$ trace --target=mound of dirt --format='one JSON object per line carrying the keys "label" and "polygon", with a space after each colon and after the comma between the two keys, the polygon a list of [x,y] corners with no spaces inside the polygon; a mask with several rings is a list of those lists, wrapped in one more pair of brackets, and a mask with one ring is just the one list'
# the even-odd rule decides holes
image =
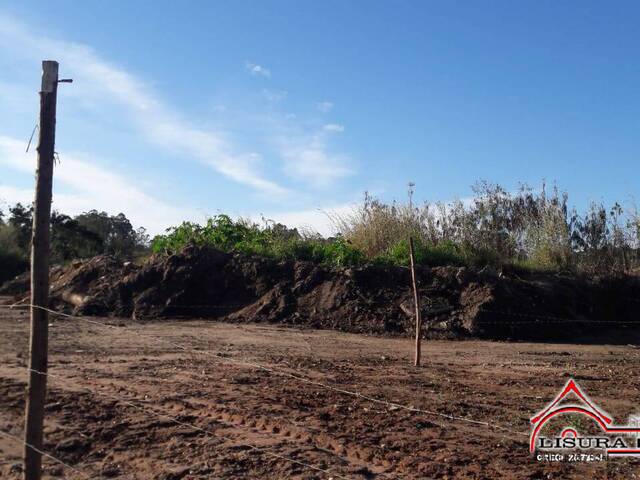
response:
{"label": "mound of dirt", "polygon": [[30,272],[25,272],[19,275],[12,279],[7,281],[0,286],[0,295],[18,295],[23,293],[29,291],[30,287]]}
{"label": "mound of dirt", "polygon": [[[168,317],[209,318],[237,322],[274,322],[363,333],[409,335],[413,332],[413,302],[408,268],[373,265],[355,268],[332,269],[308,262],[284,261],[226,253],[207,247],[188,247],[178,254],[167,257],[153,257],[142,267],[108,256],[100,256],[62,268],[51,269],[51,307],[86,315],[110,315],[132,317],[139,320]],[[490,269],[474,270],[461,267],[420,267],[417,271],[427,336],[457,338],[468,336],[488,338],[542,340],[573,339],[586,335],[598,335],[615,327],[638,328],[640,322],[634,313],[640,301],[640,283],[636,277],[603,280],[549,275],[504,275]],[[18,294],[18,300],[26,301],[29,286],[27,274],[1,287],[0,294]]]}

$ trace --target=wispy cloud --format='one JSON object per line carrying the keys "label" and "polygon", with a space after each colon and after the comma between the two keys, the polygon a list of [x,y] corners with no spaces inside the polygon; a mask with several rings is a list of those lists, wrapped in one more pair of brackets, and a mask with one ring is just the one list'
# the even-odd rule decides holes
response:
{"label": "wispy cloud", "polygon": [[[149,141],[156,146],[172,151],[183,157],[194,158],[211,167],[224,176],[268,195],[283,197],[290,193],[286,188],[260,174],[260,156],[253,152],[242,152],[222,133],[195,127],[166,105],[158,96],[151,93],[153,89],[139,78],[121,68],[111,64],[100,57],[90,48],[81,44],[51,39],[31,32],[14,19],[0,14],[0,48],[10,49],[32,59],[55,58],[61,62],[64,74],[75,78],[72,94],[81,97],[82,101],[100,103],[105,101],[105,96],[123,106],[129,111],[131,119]],[[256,71],[262,75],[270,72],[262,67]]]}
{"label": "wispy cloud", "polygon": [[[97,167],[92,154],[92,161],[85,160],[81,154],[64,154],[60,163],[55,166],[55,181],[61,183],[70,193],[54,193],[53,208],[71,215],[79,214],[90,208],[107,211],[112,214],[123,212],[136,226],[146,226],[151,233],[161,233],[167,226],[177,224],[187,219],[200,219],[201,215],[192,209],[176,207],[142,191],[136,184],[122,175]],[[0,164],[8,168],[27,173],[33,173],[35,169],[35,152],[25,153],[25,141],[0,135]],[[33,190],[15,187],[10,185],[0,185],[0,199],[7,203],[23,202],[30,203],[33,198]]]}
{"label": "wispy cloud", "polygon": [[34,192],[32,189],[20,188],[10,185],[6,185],[0,184],[0,208],[7,214],[7,207],[17,203],[21,203],[24,205],[28,205],[32,203],[34,198]]}
{"label": "wispy cloud", "polygon": [[262,218],[286,225],[292,228],[295,227],[302,231],[312,233],[318,233],[326,237],[337,234],[337,226],[334,222],[333,218],[347,216],[353,214],[357,206],[357,202],[336,204],[314,208],[247,215],[244,215],[256,222],[260,222]]}
{"label": "wispy cloud", "polygon": [[328,101],[323,101],[318,103],[317,104],[317,109],[320,111],[324,113],[328,113],[329,112],[333,109],[334,105],[332,102]]}
{"label": "wispy cloud", "polygon": [[335,132],[339,133],[344,132],[345,128],[343,125],[337,124],[327,124],[323,126],[323,130],[330,132]]}
{"label": "wispy cloud", "polygon": [[271,71],[265,67],[248,61],[245,62],[245,67],[252,75],[256,76],[271,77]]}
{"label": "wispy cloud", "polygon": [[262,92],[263,97],[270,102],[278,102],[284,100],[287,96],[289,92],[282,90],[275,90],[263,89]]}
{"label": "wispy cloud", "polygon": [[353,169],[347,165],[353,162],[347,155],[332,152],[328,144],[329,136],[333,131],[322,128],[310,134],[299,133],[297,134],[289,132],[278,137],[276,144],[280,154],[284,160],[285,173],[293,178],[304,181],[316,187],[328,187],[338,180],[353,174]]}
{"label": "wispy cloud", "polygon": [[[313,209],[305,209],[313,200],[314,188],[320,189],[324,195],[331,192],[335,183],[354,173],[354,159],[334,149],[332,142],[336,135],[346,130],[343,125],[309,118],[291,113],[278,112],[278,103],[288,96],[286,90],[264,89],[254,92],[272,103],[264,113],[236,107],[228,97],[215,110],[224,114],[225,128],[196,125],[167,104],[153,86],[139,76],[107,61],[86,45],[43,37],[0,12],[0,50],[8,56],[37,65],[42,58],[54,58],[60,61],[62,75],[74,78],[74,85],[61,91],[65,98],[63,107],[80,106],[80,114],[88,113],[99,122],[115,111],[124,122],[161,153],[170,152],[178,159],[193,160],[210,167],[212,171],[247,186],[271,200],[271,205],[283,207],[295,200],[299,210],[278,215],[278,220],[298,226],[304,218],[309,218],[309,225],[323,233],[329,233],[325,215]],[[56,181],[64,188],[56,190],[53,207],[70,214],[80,213],[88,208],[96,208],[115,213],[122,210],[135,224],[147,226],[154,234],[185,219],[202,219],[204,214],[191,208],[176,208],[169,199],[148,194],[138,180],[124,171],[112,172],[104,155],[73,153],[65,149],[61,151],[62,163],[56,170]],[[0,131],[0,164],[31,175],[33,171],[33,158],[24,156],[24,142],[5,136]],[[3,183],[0,187],[0,200],[25,201],[32,198],[32,191]],[[325,113],[331,111],[333,103],[325,100],[317,105],[318,110]],[[270,72],[262,66],[251,64],[252,68],[261,67],[254,75],[269,76]],[[243,145],[234,139],[248,130],[253,128]],[[234,129],[229,119],[234,117],[240,128]],[[0,97],[3,107],[11,99]],[[211,211],[211,205],[203,205],[206,210]]]}

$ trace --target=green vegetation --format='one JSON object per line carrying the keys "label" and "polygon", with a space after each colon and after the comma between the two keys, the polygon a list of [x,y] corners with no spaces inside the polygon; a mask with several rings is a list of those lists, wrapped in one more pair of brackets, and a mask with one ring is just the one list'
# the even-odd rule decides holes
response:
{"label": "green vegetation", "polygon": [[[149,242],[149,238],[144,229],[134,230],[128,219],[122,214],[110,216],[106,213],[93,210],[72,218],[54,211],[51,217],[51,264],[63,263],[80,258],[86,258],[105,253],[127,258],[131,258],[145,251]],[[9,208],[8,217],[0,210],[0,283],[28,270],[32,223],[32,209],[19,203]]]}
{"label": "green vegetation", "polygon": [[292,259],[305,260],[337,266],[359,265],[364,259],[361,253],[341,237],[326,240],[317,235],[301,235],[297,229],[290,229],[281,224],[265,221],[264,227],[242,219],[235,221],[226,215],[218,215],[209,219],[204,226],[189,222],[169,229],[166,235],[156,236],[153,240],[151,246],[153,252],[171,254],[179,251],[187,245],[209,245],[224,251],[232,251],[283,259]]}
{"label": "green vegetation", "polygon": [[[435,266],[448,265],[454,265],[461,266],[467,264],[468,262],[464,255],[456,245],[450,242],[444,242],[438,245],[429,245],[424,243],[419,237],[414,242],[414,257],[417,264],[422,264]],[[408,265],[410,261],[409,258],[409,244],[408,240],[402,239],[393,244],[383,253],[372,258],[373,263],[396,265]]]}
{"label": "green vegetation", "polygon": [[[304,260],[340,267],[372,263],[390,265],[407,265],[409,261],[408,237],[414,237],[416,263],[434,266],[445,265],[505,266],[524,271],[568,271],[602,275],[611,275],[640,270],[640,216],[634,207],[625,211],[617,202],[610,209],[601,204],[593,204],[583,213],[568,209],[568,195],[554,187],[550,193],[544,184],[538,191],[524,185],[515,193],[508,192],[500,186],[483,182],[474,186],[472,199],[447,203],[427,203],[420,205],[382,202],[366,194],[363,203],[347,215],[331,217],[337,235],[326,240],[317,234],[304,233],[267,220],[260,224],[223,215],[210,218],[205,225],[187,222],[167,230],[166,234],[156,236],[151,243],[152,251],[159,254],[172,254],[191,244],[212,246],[222,250],[281,259]],[[149,239],[144,229],[135,230],[123,213],[115,216],[93,210],[72,218],[56,212],[52,213],[51,228],[52,264],[106,253],[127,258],[147,254]],[[31,236],[32,210],[17,203],[4,215],[0,210],[0,282],[26,270]]]}
{"label": "green vegetation", "polygon": [[433,265],[511,266],[516,269],[534,271],[570,271],[609,275],[636,270],[640,265],[640,217],[634,207],[624,215],[622,207],[616,203],[610,210],[599,204],[592,204],[584,214],[568,209],[568,196],[554,187],[550,193],[544,184],[538,191],[524,185],[515,193],[508,192],[498,185],[482,182],[473,187],[474,196],[471,200],[413,206],[396,202],[387,204],[365,194],[364,203],[348,215],[331,217],[337,236],[325,240],[318,235],[300,234],[297,230],[267,221],[260,225],[242,219],[235,221],[225,215],[214,216],[204,226],[187,222],[153,239],[152,248],[155,253],[172,254],[189,244],[210,245],[225,251],[233,251],[284,259],[308,260],[338,266],[372,263],[400,265],[408,265],[408,237],[414,237],[417,263]]}
{"label": "green vegetation", "polygon": [[618,202],[608,209],[603,204],[593,204],[583,214],[568,208],[568,195],[554,187],[550,193],[545,184],[537,191],[523,184],[515,194],[508,192],[498,185],[482,182],[473,187],[473,199],[448,203],[424,204],[417,207],[395,203],[385,204],[365,194],[364,204],[349,215],[333,219],[336,227],[349,242],[368,259],[384,258],[398,264],[407,264],[406,238],[413,236],[416,241],[416,255],[419,262],[434,265],[449,264],[511,266],[525,270],[548,271],[575,271],[606,275],[632,271],[640,267],[640,218],[636,208],[630,208],[626,215]]}

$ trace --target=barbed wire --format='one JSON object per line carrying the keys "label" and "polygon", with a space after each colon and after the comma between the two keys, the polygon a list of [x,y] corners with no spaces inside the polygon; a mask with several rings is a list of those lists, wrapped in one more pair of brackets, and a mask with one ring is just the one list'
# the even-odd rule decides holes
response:
{"label": "barbed wire", "polygon": [[[350,480],[348,478],[341,475],[319,467],[294,459],[248,444],[243,444],[242,446],[265,454],[276,458],[294,463],[312,470],[330,475],[334,478]],[[232,438],[222,435],[213,433],[195,425],[180,421],[180,420],[165,413],[159,413],[152,410],[155,415],[166,418],[179,425],[191,428],[228,441],[233,441]],[[34,308],[40,308],[50,313],[60,315],[69,318],[81,320],[104,327],[119,329],[122,328],[112,325],[106,324],[85,318],[66,314],[42,307],[34,306]],[[103,392],[92,390],[86,387],[80,387],[89,392],[105,396],[143,411],[145,411],[143,408],[128,401],[115,396],[106,394]],[[25,370],[52,378],[62,379],[64,377],[27,368]],[[217,420],[218,422],[237,427],[237,426],[221,420]],[[172,346],[177,347],[182,346],[176,345],[171,342]],[[203,353],[196,350],[193,350],[194,353]],[[183,347],[181,349],[188,352],[189,350]],[[156,338],[156,340],[165,341],[164,339]],[[382,476],[388,476],[383,471]],[[334,453],[335,456],[340,456]],[[26,306],[31,307],[31,305]]]}
{"label": "barbed wire", "polygon": [[498,320],[478,320],[476,323],[480,325],[485,324],[509,324],[513,325],[547,323],[556,324],[569,323],[600,324],[631,325],[636,325],[640,326],[640,319],[637,321],[613,320],[595,320],[553,316],[551,315],[523,313],[486,309],[482,308],[478,312],[515,317],[526,318],[533,318],[533,321],[528,321],[506,322]]}
{"label": "barbed wire", "polygon": [[[233,438],[181,420],[164,412],[160,412],[153,408],[146,408],[131,401],[102,391],[83,386],[76,387],[91,394],[99,395],[121,403],[151,415],[161,418],[165,418],[178,425],[189,428],[215,438],[219,438],[227,441],[236,442]],[[323,468],[295,459],[246,443],[242,443],[241,446],[260,453],[304,467],[308,469],[316,471],[338,478],[345,480],[349,480],[349,478]],[[69,381],[69,379],[52,373],[39,371],[25,367],[24,370],[53,379],[61,381]],[[216,421],[232,427],[238,426],[218,419]]]}
{"label": "barbed wire", "polygon": [[101,478],[101,476],[89,475],[73,466],[54,456],[28,443],[22,439],[0,429],[0,435],[13,441],[29,448],[43,456],[57,463],[62,465],[66,468],[78,474],[86,479]]}
{"label": "barbed wire", "polygon": [[[631,320],[595,320],[587,318],[564,317],[539,313],[522,313],[510,311],[481,308],[477,312],[508,316],[526,318],[551,320],[555,320],[559,323],[568,322],[572,323],[617,324],[636,324],[640,325],[640,317],[637,321]],[[204,304],[182,305],[168,305],[162,306],[163,312],[162,317],[169,315],[175,315],[173,311],[182,310],[188,310],[192,311],[203,310],[206,314],[206,311],[215,310],[244,309],[242,308],[253,307],[260,309],[270,306],[269,302],[257,307],[255,302],[248,304]],[[430,306],[422,305],[423,315],[429,316],[432,315],[437,316],[443,313],[447,313],[466,310],[468,308],[463,307],[457,308],[451,305],[445,305],[435,304]],[[394,306],[399,308],[404,312],[402,306],[405,302],[395,305],[386,301],[378,300],[366,301],[366,306],[383,305]],[[31,308],[31,304],[27,303],[13,303],[15,304],[0,305],[0,308]],[[72,318],[79,317],[76,315],[71,315],[55,310],[49,309],[48,312],[58,315]],[[298,305],[298,302],[278,302],[276,306],[283,306]],[[486,323],[491,321],[480,320],[478,323]],[[628,299],[632,301],[640,302],[640,299]]]}
{"label": "barbed wire", "polygon": [[[528,322],[526,321],[516,321],[510,322],[502,320],[477,320],[475,323],[479,325],[492,324],[517,325],[547,323],[553,324],[572,323],[582,323],[587,325],[596,324],[627,325],[636,325],[640,326],[640,318],[637,320],[596,320],[585,318],[580,318],[562,317],[550,315],[533,313],[520,313],[516,312],[481,308],[477,312],[496,315],[534,319]],[[172,306],[164,307],[169,310],[174,309],[206,310],[235,308],[234,305],[219,305],[190,305]],[[60,316],[71,318],[81,318],[86,319],[86,316],[82,316],[73,315],[51,309],[47,309],[43,307],[35,307],[44,309],[50,313]],[[31,308],[31,305],[26,303],[17,303],[19,304],[0,305],[0,308]],[[443,313],[445,309],[439,309],[433,314]],[[445,310],[448,312],[455,309],[450,306]],[[286,325],[295,327],[300,325],[288,324]],[[282,305],[294,304],[295,303],[285,303]],[[427,310],[426,315],[430,314]]]}
{"label": "barbed wire", "polygon": [[[166,344],[188,353],[204,355],[211,357],[221,362],[249,367],[318,387],[371,402],[379,405],[383,405],[392,410],[403,410],[470,424],[482,426],[495,430],[528,437],[528,433],[517,431],[507,427],[489,422],[415,407],[373,397],[369,395],[316,381],[294,374],[253,362],[231,358],[212,352],[204,350],[196,350],[163,338],[140,332],[132,332],[141,337],[146,337]],[[93,324],[112,329],[122,330],[122,327],[101,322],[81,316],[71,315],[40,306],[32,306],[54,314],[68,318],[81,320]],[[31,307],[31,305],[20,305],[20,307]],[[439,424],[443,429],[448,427]]]}

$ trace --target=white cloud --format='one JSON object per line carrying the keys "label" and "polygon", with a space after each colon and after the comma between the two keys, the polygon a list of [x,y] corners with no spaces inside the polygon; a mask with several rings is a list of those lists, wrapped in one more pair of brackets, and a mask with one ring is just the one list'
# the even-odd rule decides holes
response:
{"label": "white cloud", "polygon": [[301,124],[290,123],[277,125],[279,131],[273,135],[273,142],[277,152],[284,161],[283,165],[284,173],[291,178],[303,181],[317,188],[324,188],[329,187],[336,181],[354,174],[353,159],[347,155],[333,151],[330,145],[330,140],[333,134],[344,131],[344,126],[336,124],[329,124],[318,127],[312,131],[307,131],[307,127]]}
{"label": "white cloud", "polygon": [[339,133],[344,132],[345,128],[343,125],[335,124],[327,124],[322,128],[326,131],[331,132],[337,132]]}
{"label": "white cloud", "polygon": [[[237,145],[221,131],[194,125],[164,103],[151,86],[135,75],[104,60],[90,48],[80,44],[55,40],[41,36],[0,13],[0,48],[16,58],[35,63],[43,58],[56,58],[61,62],[61,75],[74,78],[74,83],[61,91],[68,101],[63,106],[68,107],[73,99],[82,106],[100,112],[118,110],[119,116],[132,124],[149,143],[161,150],[175,153],[176,157],[192,159],[209,166],[222,175],[277,200],[297,198],[309,201],[304,194],[290,190],[260,173],[264,163],[262,155]],[[115,173],[98,166],[100,159],[79,154],[61,150],[62,164],[56,168],[56,181],[66,188],[56,191],[54,208],[73,215],[92,207],[114,213],[122,211],[137,225],[143,225],[156,233],[171,225],[190,218],[203,219],[204,215],[192,209],[185,210],[172,207],[169,203],[144,192],[136,179],[128,179],[125,172]],[[247,114],[247,118],[259,118],[261,133],[267,132],[265,140],[272,146],[282,163],[278,164],[286,176],[316,187],[326,188],[336,181],[353,174],[351,157],[331,151],[330,140],[333,134],[345,131],[342,125],[330,123],[309,128],[308,123],[296,120],[295,115],[251,117]],[[33,158],[27,160],[22,141],[18,150],[13,139],[1,136],[0,154],[14,147],[12,155],[0,159],[6,166],[33,174]],[[308,217],[310,226],[324,233],[329,232],[322,222],[327,217],[318,210],[302,210],[278,215],[278,219],[298,222]],[[1,184],[0,195],[11,201],[30,201],[32,191]],[[270,101],[282,100],[288,95],[286,91],[265,90],[261,93]],[[260,65],[250,64],[256,75],[270,75],[269,70]],[[316,105],[321,112],[328,112],[334,107],[332,102],[324,101]],[[0,96],[0,102],[11,100]]]}
{"label": "white cloud", "polygon": [[275,212],[267,214],[250,215],[247,217],[259,223],[262,217],[266,219],[281,223],[291,228],[297,228],[302,231],[319,233],[325,237],[329,237],[338,233],[332,218],[347,216],[353,212],[357,205],[353,202],[324,207],[280,212]]}
{"label": "white cloud", "polygon": [[0,104],[7,111],[18,113],[32,112],[34,110],[34,106],[38,104],[38,97],[37,92],[35,92],[24,85],[13,84],[2,80],[0,80]]}
{"label": "white cloud", "polygon": [[[66,214],[75,215],[93,208],[115,214],[122,212],[130,219],[135,226],[145,226],[151,234],[161,233],[166,228],[189,219],[201,219],[202,215],[192,209],[178,208],[142,191],[136,184],[119,174],[111,172],[97,166],[94,161],[85,161],[81,155],[64,154],[54,170],[54,185],[53,208]],[[35,171],[35,150],[25,154],[25,142],[10,137],[0,136],[0,164],[18,171],[31,174]],[[7,203],[31,203],[33,198],[33,190],[16,188],[10,185],[0,185],[0,199]],[[57,193],[58,181],[73,193]]]}
{"label": "white cloud", "polygon": [[265,67],[248,61],[246,62],[245,63],[245,67],[253,76],[257,75],[269,78],[271,75],[271,71]]}
{"label": "white cloud", "polygon": [[[34,34],[18,24],[15,19],[0,15],[0,47],[11,51],[14,55],[18,52],[33,59],[56,58],[61,62],[61,73],[75,79],[73,87],[65,89],[65,93],[76,97],[86,104],[103,104],[105,100],[117,102],[127,109],[133,122],[150,142],[157,146],[174,152],[183,157],[192,157],[209,166],[228,178],[271,196],[283,197],[290,193],[287,189],[261,175],[254,155],[239,152],[222,133],[195,127],[171,110],[156,96],[152,94],[152,88],[133,75],[103,60],[91,48],[80,44],[55,40]],[[261,67],[258,71],[264,74],[266,70]]]}
{"label": "white cloud", "polygon": [[293,178],[306,181],[316,187],[328,187],[335,181],[353,174],[353,170],[346,165],[350,162],[350,158],[344,155],[332,153],[327,146],[326,136],[324,130],[313,135],[297,137],[291,136],[283,136],[278,141],[279,151],[284,160],[285,173]]}
{"label": "white cloud", "polygon": [[27,205],[32,203],[34,198],[34,191],[31,189],[20,188],[9,185],[4,185],[0,184],[0,208],[7,214],[7,207],[16,203],[21,203]]}
{"label": "white cloud", "polygon": [[266,89],[262,89],[262,93],[265,99],[271,102],[278,102],[283,100],[287,97],[288,93],[288,92],[283,90],[275,91]]}
{"label": "white cloud", "polygon": [[327,113],[333,109],[334,105],[332,102],[328,101],[322,101],[317,104],[317,109],[324,113]]}

